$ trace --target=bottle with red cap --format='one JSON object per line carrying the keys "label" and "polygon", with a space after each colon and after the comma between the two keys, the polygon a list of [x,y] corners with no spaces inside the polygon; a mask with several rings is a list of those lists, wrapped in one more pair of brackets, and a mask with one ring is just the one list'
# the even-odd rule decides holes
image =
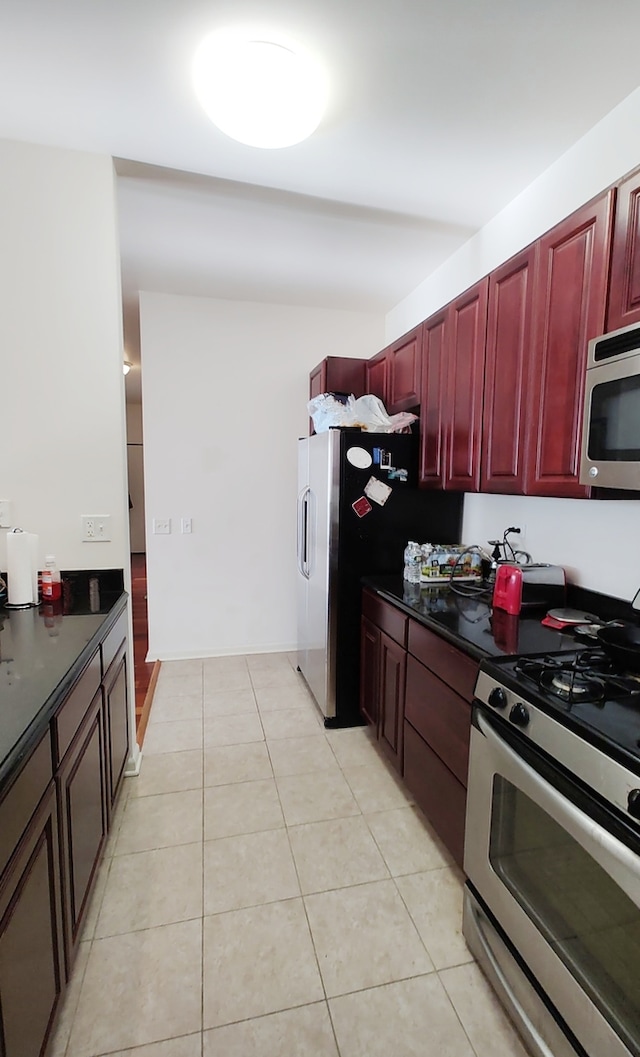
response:
{"label": "bottle with red cap", "polygon": [[45,555],[45,567],[42,572],[42,600],[49,602],[60,600],[62,592],[61,575],[56,562],[55,556],[51,555]]}

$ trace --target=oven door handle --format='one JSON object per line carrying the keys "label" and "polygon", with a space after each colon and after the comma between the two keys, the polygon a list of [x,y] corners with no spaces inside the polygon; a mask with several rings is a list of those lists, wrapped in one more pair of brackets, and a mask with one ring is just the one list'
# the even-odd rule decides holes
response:
{"label": "oven door handle", "polygon": [[476,720],[481,733],[496,752],[507,758],[516,771],[526,774],[534,786],[543,791],[551,804],[555,807],[557,819],[562,819],[566,827],[584,847],[588,843],[599,846],[600,854],[594,854],[594,849],[588,849],[590,853],[617,882],[635,903],[639,906],[640,894],[640,882],[638,870],[638,855],[617,839],[595,821],[587,816],[566,797],[559,792],[504,741],[479,711]]}

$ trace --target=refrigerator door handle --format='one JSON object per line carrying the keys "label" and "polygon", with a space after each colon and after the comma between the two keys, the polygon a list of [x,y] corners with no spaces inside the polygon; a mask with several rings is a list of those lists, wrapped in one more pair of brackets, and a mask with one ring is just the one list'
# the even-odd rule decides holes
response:
{"label": "refrigerator door handle", "polygon": [[309,503],[310,487],[306,486],[298,496],[298,517],[297,550],[298,567],[301,574],[307,579],[309,579]]}

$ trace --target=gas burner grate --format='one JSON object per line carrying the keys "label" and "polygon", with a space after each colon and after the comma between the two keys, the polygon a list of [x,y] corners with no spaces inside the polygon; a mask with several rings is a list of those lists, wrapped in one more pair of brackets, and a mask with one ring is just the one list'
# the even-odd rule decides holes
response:
{"label": "gas burner grate", "polygon": [[540,689],[570,705],[582,703],[602,704],[609,698],[624,695],[640,695],[640,681],[631,674],[620,672],[601,649],[584,649],[568,656],[548,655],[541,658],[521,658],[516,665],[516,672],[523,678],[532,682]]}

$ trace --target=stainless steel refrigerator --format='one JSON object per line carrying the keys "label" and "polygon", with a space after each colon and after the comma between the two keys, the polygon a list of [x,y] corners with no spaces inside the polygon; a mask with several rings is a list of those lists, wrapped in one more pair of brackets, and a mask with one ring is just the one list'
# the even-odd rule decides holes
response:
{"label": "stainless steel refrigerator", "polygon": [[369,573],[402,573],[404,548],[407,541],[453,543],[461,541],[462,494],[419,490],[417,486],[418,436],[407,434],[376,434],[347,429],[333,429],[298,441],[297,558],[298,666],[324,717],[326,726],[347,726],[359,724],[359,664],[361,579]]}

